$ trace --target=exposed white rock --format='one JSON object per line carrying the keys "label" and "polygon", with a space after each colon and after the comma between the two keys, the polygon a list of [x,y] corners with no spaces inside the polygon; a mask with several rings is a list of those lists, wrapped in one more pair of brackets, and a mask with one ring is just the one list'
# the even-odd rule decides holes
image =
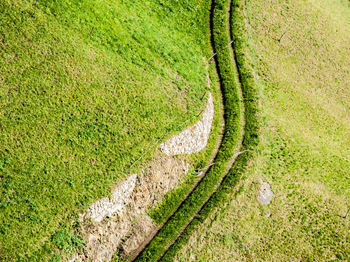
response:
{"label": "exposed white rock", "polygon": [[[169,191],[175,188],[179,182],[189,170],[189,165],[183,157],[170,157],[161,155],[157,157],[149,163],[141,172],[137,178],[135,174],[129,177],[114,190],[112,199],[104,198],[94,203],[85,214],[81,217],[82,221],[87,218],[91,218],[95,221],[101,223],[82,223],[80,230],[86,244],[83,252],[72,257],[70,261],[74,262],[91,261],[99,262],[110,261],[118,249],[119,255],[126,255],[133,250],[148,237],[150,233],[156,229],[156,226],[151,218],[147,214],[147,210],[151,207],[155,207],[158,203],[162,201],[164,195]],[[112,215],[110,215],[115,208],[110,207],[112,202],[119,204],[120,208]],[[128,206],[120,212],[122,204],[129,201]],[[118,199],[114,199],[116,191],[118,194]],[[102,219],[108,215],[110,219]],[[125,202],[121,201],[123,198]]]}
{"label": "exposed white rock", "polygon": [[130,196],[134,188],[136,183],[137,176],[138,175],[134,174],[130,176],[113,190],[111,198],[106,197],[99,200],[92,204],[88,209],[87,214],[93,221],[97,222],[101,222],[104,218],[108,216],[112,216],[116,212],[120,214],[125,206],[129,203]]}
{"label": "exposed white rock", "polygon": [[[72,257],[72,262],[93,261],[99,262],[111,260],[116,251],[125,258],[142,243],[157,226],[147,214],[147,210],[151,207],[155,207],[163,198],[165,194],[176,187],[181,179],[189,171],[189,163],[185,162],[185,157],[174,157],[174,155],[196,153],[204,149],[207,144],[214,116],[214,104],[211,92],[209,94],[207,105],[203,112],[201,120],[192,126],[185,129],[179,134],[174,136],[160,145],[159,149],[168,156],[161,155],[157,157],[149,163],[149,166],[144,168],[139,176],[133,175],[128,178],[115,189],[111,198],[104,198],[99,200],[90,206],[86,213],[81,215],[81,219],[92,218],[92,220],[101,223],[83,223],[80,231],[86,243],[83,252]],[[111,218],[107,220],[103,220],[107,216]],[[208,83],[210,86],[210,81],[208,77]],[[124,211],[123,209],[129,203]]]}
{"label": "exposed white rock", "polygon": [[202,119],[193,125],[185,129],[180,133],[172,137],[160,145],[159,148],[162,152],[169,156],[183,154],[189,154],[198,153],[206,147],[209,138],[210,130],[212,125],[214,114],[214,107],[212,95],[210,92],[209,95],[207,105],[202,115]]}
{"label": "exposed white rock", "polygon": [[262,182],[258,195],[258,200],[262,205],[266,205],[270,203],[272,199],[273,195],[273,193],[271,189],[270,184],[266,182]]}

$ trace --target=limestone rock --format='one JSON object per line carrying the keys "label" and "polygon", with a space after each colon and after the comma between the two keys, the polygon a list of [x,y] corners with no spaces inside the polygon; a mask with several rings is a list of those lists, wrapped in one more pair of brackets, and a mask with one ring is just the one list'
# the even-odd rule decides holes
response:
{"label": "limestone rock", "polygon": [[124,182],[116,187],[112,193],[112,197],[110,198],[105,197],[97,201],[90,206],[87,213],[89,214],[93,221],[97,222],[101,222],[104,218],[108,216],[112,216],[115,212],[121,213],[123,209],[128,203],[132,192],[135,186],[136,182],[137,175],[133,174],[127,178]]}
{"label": "limestone rock", "polygon": [[258,200],[262,205],[266,205],[270,203],[272,199],[273,195],[273,193],[271,189],[270,184],[266,182],[263,182],[260,187],[258,195]]}
{"label": "limestone rock", "polygon": [[169,156],[183,154],[189,154],[198,153],[206,147],[208,141],[214,115],[214,107],[212,95],[210,92],[209,95],[208,102],[202,116],[202,119],[193,125],[185,129],[180,133],[172,137],[168,140],[162,143],[159,147],[160,151],[164,153]]}

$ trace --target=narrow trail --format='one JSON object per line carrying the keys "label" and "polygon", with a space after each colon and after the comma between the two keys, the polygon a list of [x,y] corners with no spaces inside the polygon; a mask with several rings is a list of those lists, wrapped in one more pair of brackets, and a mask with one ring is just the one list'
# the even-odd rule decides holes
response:
{"label": "narrow trail", "polygon": [[[212,193],[206,199],[200,206],[198,211],[190,218],[177,236],[167,246],[161,256],[157,261],[161,260],[168,250],[176,241],[186,229],[196,215],[198,215],[205,205],[221,185],[222,181],[224,180],[239,154],[244,153],[239,151],[241,150],[243,141],[245,124],[245,110],[243,100],[243,94],[241,84],[240,77],[233,47],[233,44],[230,26],[231,8],[232,0],[229,0],[226,9],[227,14],[226,17],[226,32],[228,41],[227,46],[229,50],[233,67],[235,81],[237,85],[237,89],[239,94],[240,119],[239,134],[238,141],[234,150],[234,154],[232,155],[225,168],[224,174]],[[156,235],[180,209],[183,204],[190,196],[195,189],[201,182],[202,178],[210,171],[211,167],[209,167],[203,176],[198,181],[187,195],[175,212],[160,226],[150,236],[130,257],[128,261],[138,261],[138,259],[142,253]],[[221,101],[223,102],[222,88],[223,82],[219,67],[215,48],[215,44],[213,34],[214,27],[213,20],[213,16],[215,0],[211,0],[210,19],[210,43],[213,56],[209,59],[214,59],[216,69],[216,73],[221,96]],[[220,132],[215,149],[212,153],[217,154],[222,144],[222,130]],[[225,122],[224,118],[221,115],[222,126],[224,126]],[[215,164],[215,157],[213,155],[212,159]],[[226,112],[221,111],[223,116]]]}

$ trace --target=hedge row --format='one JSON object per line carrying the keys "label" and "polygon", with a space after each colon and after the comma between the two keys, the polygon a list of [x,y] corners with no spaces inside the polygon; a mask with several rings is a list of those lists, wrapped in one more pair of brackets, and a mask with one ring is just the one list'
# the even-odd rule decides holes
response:
{"label": "hedge row", "polygon": [[[218,189],[186,228],[185,230],[172,246],[167,251],[161,260],[164,261],[172,261],[178,251],[188,240],[193,231],[212,213],[215,208],[222,205],[228,201],[229,193],[233,191],[233,187],[239,182],[241,176],[245,171],[248,161],[252,159],[254,155],[253,151],[257,146],[259,142],[259,128],[260,124],[259,117],[259,108],[257,87],[253,72],[253,64],[249,53],[249,48],[245,26],[243,10],[244,10],[244,5],[242,0],[232,0],[232,5],[230,21],[232,38],[234,45],[234,51],[239,73],[244,101],[245,111],[245,126],[242,146],[242,150],[251,150],[243,154],[239,155],[230,171],[223,181]],[[214,21],[218,21],[216,16],[220,15],[221,22],[225,24],[226,14],[218,13],[216,8],[220,5],[220,9],[228,5],[227,0],[216,0],[214,8]],[[214,36],[214,43],[216,47],[218,38]],[[222,66],[219,59],[219,67]],[[217,33],[217,29],[213,32]],[[214,22],[214,27],[217,25]]]}
{"label": "hedge row", "polygon": [[203,205],[217,188],[217,186],[225,175],[228,163],[232,158],[239,143],[241,119],[241,105],[238,85],[235,80],[235,72],[232,64],[226,25],[226,10],[227,0],[223,1],[218,1],[215,7],[214,24],[214,34],[215,50],[217,54],[216,58],[219,66],[218,70],[220,78],[223,98],[224,108],[225,129],[222,143],[214,161],[215,164],[211,167],[205,176],[194,190],[165,224],[149,244],[134,261],[155,261],[161,258],[166,249],[182,231],[190,221],[192,217],[198,213]]}

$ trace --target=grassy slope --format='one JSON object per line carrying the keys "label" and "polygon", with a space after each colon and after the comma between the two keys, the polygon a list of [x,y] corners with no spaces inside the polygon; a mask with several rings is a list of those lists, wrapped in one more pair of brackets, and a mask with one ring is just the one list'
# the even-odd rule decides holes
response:
{"label": "grassy slope", "polygon": [[207,88],[203,49],[208,43],[201,38],[207,34],[206,18],[200,16],[203,6],[201,1],[179,1],[170,4],[160,1],[40,1],[34,14],[35,1],[14,1],[5,0],[0,3],[0,161],[0,260],[10,260],[17,256],[47,256],[52,250],[51,236],[59,228],[70,228],[78,211],[82,211],[91,201],[109,192],[111,183],[129,172],[128,166],[143,153],[149,144],[155,141],[167,131],[173,132],[175,127],[201,110],[200,100]]}
{"label": "grassy slope", "polygon": [[[188,244],[178,253],[177,260],[182,261],[196,260],[209,261],[276,260],[274,261],[350,259],[350,226],[349,217],[343,218],[350,204],[350,125],[349,121],[350,107],[350,75],[348,46],[350,42],[350,10],[348,1],[315,0],[299,1],[248,1],[248,19],[251,27],[252,43],[256,53],[257,67],[261,85],[264,94],[263,103],[265,118],[264,138],[257,160],[248,170],[240,191],[232,193],[232,197],[227,206],[222,207],[193,234]],[[273,200],[269,206],[263,207],[258,204],[256,199],[260,179],[270,182],[275,195]],[[280,42],[276,40],[286,31]]]}

